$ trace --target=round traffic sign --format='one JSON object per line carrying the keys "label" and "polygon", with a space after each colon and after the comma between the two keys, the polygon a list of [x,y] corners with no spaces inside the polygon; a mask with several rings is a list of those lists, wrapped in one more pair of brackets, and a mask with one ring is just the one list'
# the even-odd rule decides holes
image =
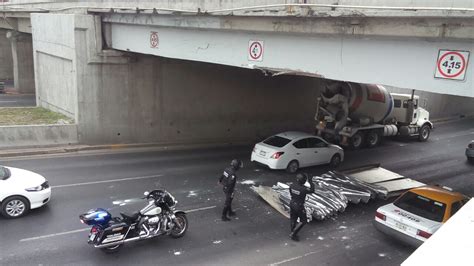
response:
{"label": "round traffic sign", "polygon": [[263,53],[263,47],[261,43],[257,41],[253,41],[249,47],[249,54],[252,59],[257,60],[261,58]]}
{"label": "round traffic sign", "polygon": [[462,54],[458,52],[454,51],[449,51],[441,56],[437,63],[437,67],[439,72],[443,77],[450,78],[456,77],[462,74],[464,71],[466,67],[466,60]]}
{"label": "round traffic sign", "polygon": [[156,32],[151,32],[150,35],[150,44],[152,48],[157,48],[159,43],[158,33]]}

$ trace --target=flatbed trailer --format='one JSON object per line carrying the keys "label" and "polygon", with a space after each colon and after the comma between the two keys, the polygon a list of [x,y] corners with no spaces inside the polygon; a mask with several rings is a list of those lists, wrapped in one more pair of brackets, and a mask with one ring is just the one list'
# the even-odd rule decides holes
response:
{"label": "flatbed trailer", "polygon": [[[312,182],[315,182],[317,188],[315,193],[309,195],[305,206],[308,212],[308,218],[321,220],[343,211],[349,202],[355,203],[366,202],[371,199],[379,198],[386,199],[397,196],[410,189],[426,185],[424,183],[405,177],[399,174],[386,169],[377,164],[372,164],[339,171],[330,171],[320,176],[316,176],[312,178]],[[288,185],[278,182],[275,186],[271,187],[265,186],[253,186],[252,189],[264,200],[284,216],[289,218],[288,209],[289,196],[288,193]]]}

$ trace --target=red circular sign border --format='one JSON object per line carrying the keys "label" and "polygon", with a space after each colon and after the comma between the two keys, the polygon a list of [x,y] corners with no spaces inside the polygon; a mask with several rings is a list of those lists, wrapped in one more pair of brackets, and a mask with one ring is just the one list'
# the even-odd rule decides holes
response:
{"label": "red circular sign border", "polygon": [[[151,32],[150,37],[150,42],[151,48],[157,48],[159,44],[159,40],[158,33],[156,32]],[[156,45],[153,45],[152,38],[154,36],[156,36]]]}
{"label": "red circular sign border", "polygon": [[[263,55],[263,47],[261,43],[257,41],[253,41],[249,47],[249,53],[251,58],[255,60],[256,60],[262,57]],[[259,56],[255,57],[253,55],[251,51],[252,47],[255,43],[256,44],[260,47],[260,51]]]}
{"label": "red circular sign border", "polygon": [[[447,78],[453,78],[459,76],[464,70],[466,66],[466,62],[464,56],[458,52],[456,51],[450,51],[446,53],[438,60],[437,66],[439,73],[443,76]],[[451,54],[453,54],[459,56],[461,59],[463,64],[461,69],[457,74],[449,75],[445,74],[441,68],[440,69],[440,64],[445,57]]]}

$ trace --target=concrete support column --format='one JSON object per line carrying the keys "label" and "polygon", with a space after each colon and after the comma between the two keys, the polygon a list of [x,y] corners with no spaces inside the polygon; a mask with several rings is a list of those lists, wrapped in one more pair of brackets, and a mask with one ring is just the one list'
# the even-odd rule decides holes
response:
{"label": "concrete support column", "polygon": [[13,79],[13,63],[11,45],[6,35],[8,30],[4,29],[0,29],[0,81],[3,80],[9,80]]}
{"label": "concrete support column", "polygon": [[33,53],[32,38],[30,34],[27,34],[11,31],[7,33],[7,35],[11,42],[11,47],[13,63],[13,67],[14,85],[15,89],[20,93],[35,93],[34,67],[33,58]]}

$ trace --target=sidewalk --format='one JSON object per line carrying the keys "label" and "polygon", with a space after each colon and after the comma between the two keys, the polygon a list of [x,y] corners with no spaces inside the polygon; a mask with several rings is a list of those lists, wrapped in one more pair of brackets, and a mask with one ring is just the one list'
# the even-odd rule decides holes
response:
{"label": "sidewalk", "polygon": [[182,150],[200,148],[213,148],[240,145],[250,145],[250,143],[242,141],[237,141],[233,142],[214,142],[192,143],[146,143],[124,144],[81,145],[69,145],[25,147],[0,149],[0,159],[3,158],[38,155],[57,154],[76,152],[87,151],[113,150],[144,149],[148,148],[155,150]]}
{"label": "sidewalk", "polygon": [[[81,144],[71,145],[45,146],[40,145],[33,147],[3,148],[0,147],[0,158],[16,157],[23,156],[55,154],[88,151],[111,150],[115,150],[119,149],[123,150],[130,149],[143,149],[148,148],[156,150],[180,150],[200,148],[213,148],[237,145],[252,145],[248,141],[236,140],[237,141],[223,142],[212,142],[190,143],[146,143],[124,144],[113,144],[91,145],[79,145]],[[440,124],[468,119],[474,116],[461,117],[455,116],[457,117],[450,117],[434,119],[432,120],[436,131],[437,124]]]}

